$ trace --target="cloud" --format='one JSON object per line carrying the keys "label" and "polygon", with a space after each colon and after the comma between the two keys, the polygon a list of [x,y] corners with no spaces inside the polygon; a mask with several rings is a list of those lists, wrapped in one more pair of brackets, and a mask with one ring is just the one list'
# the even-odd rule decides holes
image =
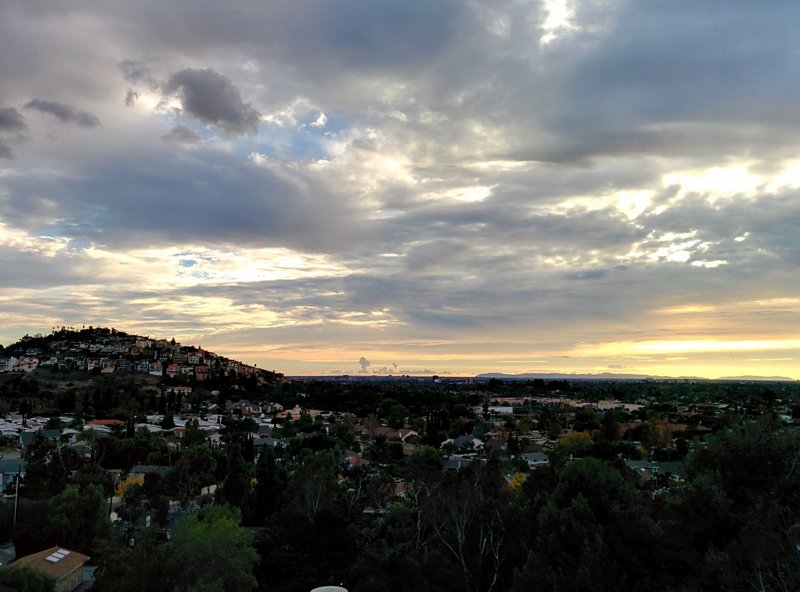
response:
{"label": "cloud", "polygon": [[28,129],[24,118],[20,112],[15,108],[11,107],[0,107],[0,132],[23,133]]}
{"label": "cloud", "polygon": [[58,102],[37,99],[33,99],[26,104],[24,108],[52,115],[64,123],[75,123],[81,127],[92,128],[101,125],[99,119],[93,114],[83,111],[76,111],[72,106]]}
{"label": "cloud", "polygon": [[135,105],[140,96],[138,92],[132,89],[128,89],[126,93],[125,102],[126,107],[131,107]]}
{"label": "cloud", "polygon": [[227,136],[234,137],[257,133],[261,114],[249,104],[243,102],[239,90],[229,78],[210,69],[195,69],[187,68],[171,75],[163,88],[167,94],[177,94],[186,115],[223,130]]}
{"label": "cloud", "polygon": [[135,84],[141,84],[145,83],[150,84],[153,89],[158,88],[158,82],[153,76],[150,67],[145,61],[137,60],[124,60],[119,64],[119,68],[122,72],[124,79],[129,82]]}
{"label": "cloud", "polygon": [[0,107],[0,159],[12,159],[14,155],[11,144],[24,141],[28,127],[22,114],[16,108],[10,107]]}
{"label": "cloud", "polygon": [[202,138],[194,131],[183,125],[177,124],[166,134],[160,137],[163,140],[169,142],[181,144],[198,144],[202,142]]}
{"label": "cloud", "polygon": [[9,192],[2,216],[9,222],[33,232],[47,232],[56,225],[58,233],[72,239],[117,248],[126,248],[145,243],[151,246],[182,243],[275,246],[283,246],[307,252],[345,250],[364,233],[361,222],[354,214],[356,205],[343,187],[332,187],[313,169],[272,163],[242,162],[236,155],[199,144],[193,151],[177,151],[164,140],[155,140],[127,152],[130,160],[92,159],[83,166],[75,159],[69,172],[52,171],[35,175],[16,175],[0,181]]}
{"label": "cloud", "polygon": [[360,372],[363,373],[368,373],[371,365],[369,361],[363,355],[359,360]]}

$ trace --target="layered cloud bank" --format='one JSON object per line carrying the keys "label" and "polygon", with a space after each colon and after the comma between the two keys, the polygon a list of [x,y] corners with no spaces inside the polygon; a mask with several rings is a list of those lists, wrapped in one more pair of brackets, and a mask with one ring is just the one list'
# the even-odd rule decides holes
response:
{"label": "layered cloud bank", "polygon": [[40,1],[7,0],[0,13],[0,344],[54,325],[100,324],[176,338],[288,373],[609,371],[680,375],[780,374],[800,378],[800,269],[800,159],[797,152],[800,45],[794,32],[800,9],[795,2],[428,2],[366,1],[266,3],[253,0],[156,2]]}

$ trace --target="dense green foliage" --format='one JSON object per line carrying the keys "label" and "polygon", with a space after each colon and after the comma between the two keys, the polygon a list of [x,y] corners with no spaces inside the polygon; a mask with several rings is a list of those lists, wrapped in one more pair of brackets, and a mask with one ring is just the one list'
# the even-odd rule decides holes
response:
{"label": "dense green foliage", "polygon": [[27,567],[18,567],[13,565],[8,567],[0,567],[0,592],[53,592],[55,589],[55,580],[42,573]]}

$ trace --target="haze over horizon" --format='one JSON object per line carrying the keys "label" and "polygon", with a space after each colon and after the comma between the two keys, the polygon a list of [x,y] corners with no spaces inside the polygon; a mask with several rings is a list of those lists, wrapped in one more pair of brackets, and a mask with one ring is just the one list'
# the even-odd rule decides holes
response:
{"label": "haze over horizon", "polygon": [[289,375],[343,374],[617,373],[708,377],[750,375],[800,377],[800,107],[800,4],[787,1],[545,1],[449,2],[377,0],[262,2],[254,0],[157,2],[5,0],[0,12],[0,344],[55,326],[97,325],[178,340]]}

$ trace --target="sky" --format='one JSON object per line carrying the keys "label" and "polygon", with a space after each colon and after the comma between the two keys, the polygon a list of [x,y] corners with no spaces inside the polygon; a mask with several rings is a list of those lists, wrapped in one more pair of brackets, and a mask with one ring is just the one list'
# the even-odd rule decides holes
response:
{"label": "sky", "polygon": [[290,375],[322,374],[632,373],[665,376],[800,376],[800,3],[774,0],[578,0],[270,0],[3,0],[0,4],[0,344],[60,326],[101,326],[183,342]]}

